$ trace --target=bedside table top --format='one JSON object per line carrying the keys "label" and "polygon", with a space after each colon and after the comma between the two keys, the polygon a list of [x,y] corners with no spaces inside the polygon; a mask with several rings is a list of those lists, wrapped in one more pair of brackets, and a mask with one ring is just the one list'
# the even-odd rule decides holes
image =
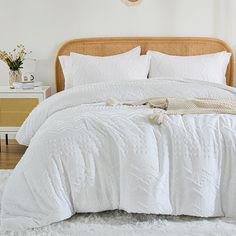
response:
{"label": "bedside table top", "polygon": [[49,87],[51,86],[42,86],[36,87],[32,89],[12,89],[8,86],[0,86],[0,93],[41,93],[46,91],[51,88]]}

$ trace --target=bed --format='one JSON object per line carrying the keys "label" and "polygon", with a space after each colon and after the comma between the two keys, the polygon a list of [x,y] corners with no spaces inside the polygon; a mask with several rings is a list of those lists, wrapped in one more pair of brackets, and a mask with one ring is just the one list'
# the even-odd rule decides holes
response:
{"label": "bed", "polygon": [[58,93],[43,102],[31,113],[17,134],[17,142],[29,146],[26,152],[12,174],[5,188],[1,202],[1,224],[4,229],[19,230],[43,226],[69,218],[76,213],[87,212],[96,212],[119,209],[129,212],[152,214],[185,215],[204,217],[226,216],[236,217],[236,206],[234,202],[236,194],[236,121],[234,113],[212,112],[205,114],[177,114],[167,115],[161,125],[152,124],[148,118],[156,108],[139,105],[126,105],[122,104],[107,106],[107,99],[112,97],[120,101],[138,101],[156,97],[181,98],[220,99],[227,105],[236,102],[236,90],[232,87],[234,75],[234,61],[231,55],[226,74],[226,81],[228,86],[204,81],[188,80],[184,78],[163,78],[140,80],[104,82],[87,84],[64,90],[64,77],[58,57],[73,52],[98,56],[108,56],[124,52],[140,45],[144,55],[149,49],[172,55],[190,56],[215,53],[224,51],[233,53],[225,43],[217,39],[201,38],[184,38],[134,37],[132,38],[101,38],[72,40],[62,45],[57,53],[55,72]]}

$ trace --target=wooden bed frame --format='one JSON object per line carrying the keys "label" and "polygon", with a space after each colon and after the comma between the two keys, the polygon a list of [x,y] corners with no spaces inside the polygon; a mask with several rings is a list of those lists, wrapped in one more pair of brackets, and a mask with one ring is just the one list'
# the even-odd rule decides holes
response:
{"label": "wooden bed frame", "polygon": [[[62,55],[69,55],[71,51],[83,54],[98,56],[105,56],[117,54],[125,52],[135,47],[140,45],[142,49],[142,54],[144,54],[149,50],[154,50],[168,54],[173,55],[185,56],[196,55],[208,54],[223,51],[231,52],[233,56],[233,53],[231,49],[225,42],[214,38],[190,37],[117,37],[111,38],[94,38],[76,39],[65,42],[59,49],[56,58],[55,67],[55,71],[57,92],[64,90],[64,76],[60,64],[58,57]],[[228,86],[233,86],[234,74],[234,58],[232,55],[230,62],[228,66],[226,76]]]}

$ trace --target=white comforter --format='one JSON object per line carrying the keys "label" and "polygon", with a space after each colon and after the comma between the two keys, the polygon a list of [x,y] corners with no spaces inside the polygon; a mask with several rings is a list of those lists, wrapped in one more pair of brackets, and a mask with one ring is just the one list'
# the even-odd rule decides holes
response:
{"label": "white comforter", "polygon": [[56,94],[39,105],[30,115],[17,134],[17,138],[20,143],[30,145],[22,159],[16,167],[5,188],[1,204],[1,224],[4,229],[19,230],[34,227],[38,227],[66,219],[77,212],[95,212],[116,209],[122,209],[129,212],[181,215],[190,215],[206,217],[215,216],[236,216],[236,117],[232,115],[217,114],[187,115],[174,115],[166,117],[162,125],[154,125],[149,122],[148,117],[152,113],[153,109],[141,107],[106,107],[103,102],[110,96],[124,101],[129,100],[145,99],[152,97],[190,97],[219,98],[227,100],[236,100],[236,89],[204,82],[164,79],[159,78],[145,81],[134,81],[92,84],[78,87]]}

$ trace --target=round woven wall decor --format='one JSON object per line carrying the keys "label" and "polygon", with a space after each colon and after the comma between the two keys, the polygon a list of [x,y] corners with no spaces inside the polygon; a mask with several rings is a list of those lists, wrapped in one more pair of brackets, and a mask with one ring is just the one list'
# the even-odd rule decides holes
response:
{"label": "round woven wall decor", "polygon": [[129,6],[135,6],[141,3],[143,1],[141,0],[122,0],[122,2]]}

